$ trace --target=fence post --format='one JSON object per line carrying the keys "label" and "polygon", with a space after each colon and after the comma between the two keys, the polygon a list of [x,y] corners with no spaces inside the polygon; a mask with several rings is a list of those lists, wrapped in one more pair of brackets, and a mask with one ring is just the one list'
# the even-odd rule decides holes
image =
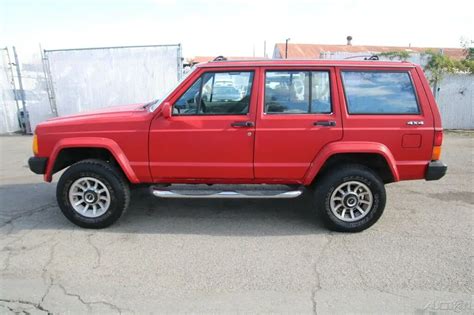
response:
{"label": "fence post", "polygon": [[13,46],[13,50],[16,68],[17,72],[19,87],[22,104],[22,108],[24,117],[25,129],[25,133],[30,134],[32,133],[29,118],[28,112],[26,107],[25,94],[22,81],[20,66],[18,59],[18,57],[15,46]]}
{"label": "fence post", "polygon": [[54,88],[51,74],[50,69],[49,59],[47,58],[46,51],[42,49],[41,44],[40,47],[40,51],[45,79],[46,83],[46,88],[50,105],[51,111],[54,116],[58,117],[57,105],[56,102]]}

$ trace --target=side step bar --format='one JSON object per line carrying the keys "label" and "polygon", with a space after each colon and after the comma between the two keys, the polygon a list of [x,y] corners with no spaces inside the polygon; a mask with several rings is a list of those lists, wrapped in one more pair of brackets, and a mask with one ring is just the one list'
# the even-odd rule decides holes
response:
{"label": "side step bar", "polygon": [[224,191],[197,189],[193,190],[189,189],[174,189],[156,188],[152,188],[153,195],[160,198],[198,198],[202,199],[207,198],[215,198],[258,199],[286,199],[295,198],[301,195],[304,191],[300,190],[232,190]]}

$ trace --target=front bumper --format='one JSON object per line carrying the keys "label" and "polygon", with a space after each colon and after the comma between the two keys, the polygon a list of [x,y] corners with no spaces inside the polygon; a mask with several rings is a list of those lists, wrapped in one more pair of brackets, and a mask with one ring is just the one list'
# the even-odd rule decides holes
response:
{"label": "front bumper", "polygon": [[28,164],[31,171],[37,174],[45,174],[46,170],[46,167],[48,158],[40,157],[30,157],[28,161]]}
{"label": "front bumper", "polygon": [[427,181],[434,180],[438,180],[444,176],[446,174],[447,170],[447,165],[440,161],[431,161],[428,165],[427,170],[426,168],[425,178]]}

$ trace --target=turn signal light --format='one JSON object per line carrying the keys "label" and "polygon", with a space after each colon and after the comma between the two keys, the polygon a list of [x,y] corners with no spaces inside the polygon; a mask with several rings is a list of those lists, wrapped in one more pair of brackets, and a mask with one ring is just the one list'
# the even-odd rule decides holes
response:
{"label": "turn signal light", "polygon": [[33,140],[32,147],[34,155],[37,155],[38,153],[38,145],[37,136],[36,134],[33,136]]}
{"label": "turn signal light", "polygon": [[441,153],[441,146],[434,146],[433,148],[431,160],[434,161],[436,161],[440,159]]}

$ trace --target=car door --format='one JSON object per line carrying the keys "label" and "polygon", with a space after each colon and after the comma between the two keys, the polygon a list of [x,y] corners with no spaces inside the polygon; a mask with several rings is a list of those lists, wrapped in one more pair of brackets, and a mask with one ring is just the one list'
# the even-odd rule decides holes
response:
{"label": "car door", "polygon": [[335,76],[333,68],[329,67],[307,68],[287,67],[269,67],[264,69],[260,83],[264,92],[259,97],[259,105],[257,123],[255,153],[255,179],[277,179],[291,181],[299,181],[303,179],[314,158],[326,144],[342,138],[342,128],[337,90],[335,86]]}
{"label": "car door", "polygon": [[257,82],[255,82],[257,68],[232,68],[228,69],[203,67],[184,84],[181,93],[176,93],[169,101],[173,108],[171,117],[167,119],[159,114],[152,122],[150,132],[150,166],[153,179],[157,182],[165,182],[171,179],[195,180],[208,179],[224,180],[229,179],[237,179],[250,180],[254,178],[253,165]]}

